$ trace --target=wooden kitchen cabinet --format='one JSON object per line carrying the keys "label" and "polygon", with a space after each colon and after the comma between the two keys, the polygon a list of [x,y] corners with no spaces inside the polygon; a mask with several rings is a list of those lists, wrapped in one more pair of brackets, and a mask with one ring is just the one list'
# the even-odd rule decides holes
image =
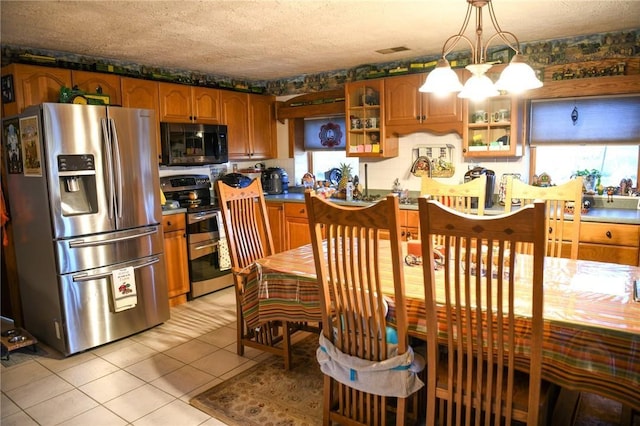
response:
{"label": "wooden kitchen cabinet", "polygon": [[73,70],[71,71],[72,87],[76,86],[81,90],[88,93],[101,93],[109,96],[109,104],[118,106],[122,105],[121,84],[121,79],[118,75],[92,72]]}
{"label": "wooden kitchen cabinet", "polygon": [[277,140],[276,129],[275,106],[275,97],[271,96],[249,94],[249,126],[251,159],[268,159],[277,157]]}
{"label": "wooden kitchen cabinet", "polygon": [[222,123],[227,125],[228,131],[229,160],[256,160],[273,158],[277,155],[276,144],[275,111],[274,112],[275,98],[270,96],[254,95],[239,92],[221,91],[220,99]]}
{"label": "wooden kitchen cabinet", "polygon": [[186,219],[184,214],[178,213],[179,214],[163,215],[164,248],[164,255],[166,267],[167,285],[170,307],[187,302],[187,294],[190,290],[190,285],[188,267],[188,259],[186,233]]}
{"label": "wooden kitchen cabinet", "polygon": [[347,156],[353,157],[386,158],[398,156],[398,138],[389,134],[386,130],[383,113],[385,104],[384,79],[376,79],[349,83],[345,84],[346,126],[346,140]]}
{"label": "wooden kitchen cabinet", "polygon": [[284,204],[281,202],[267,202],[266,205],[268,218],[271,230],[275,253],[279,253],[285,250],[285,223]]}
{"label": "wooden kitchen cabinet", "polygon": [[414,210],[400,210],[401,236],[403,241],[414,240],[419,238],[419,216],[418,211]]}
{"label": "wooden kitchen cabinet", "polygon": [[[454,132],[462,135],[463,117],[463,101],[458,97],[456,92],[443,97],[436,96],[432,94],[419,92],[419,88],[423,85],[427,74],[414,74],[404,76],[387,78],[384,83],[385,89],[385,105],[384,112],[387,131],[399,134],[408,134],[422,131],[426,131],[440,134]],[[455,71],[461,75],[462,70]]]}
{"label": "wooden kitchen cabinet", "polygon": [[311,243],[311,236],[309,228],[306,206],[304,203],[284,203],[284,216],[285,220],[284,224],[285,250],[289,250],[295,248]]}
{"label": "wooden kitchen cabinet", "polygon": [[122,101],[122,106],[125,107],[151,109],[156,111],[156,141],[158,162],[161,162],[160,123],[158,110],[159,104],[159,94],[158,83],[153,81],[122,77],[121,79]]}
{"label": "wooden kitchen cabinet", "polygon": [[27,107],[45,102],[59,102],[60,90],[63,87],[72,87],[71,70],[23,64],[11,64],[3,67],[1,73],[3,78],[12,89],[13,100],[2,104],[2,111],[4,117],[21,113]]}
{"label": "wooden kitchen cabinet", "polygon": [[477,102],[466,101],[467,107],[464,119],[463,144],[462,149],[464,157],[507,157],[522,156],[524,152],[524,141],[525,137],[524,120],[525,107],[523,99],[513,96],[497,96]]}
{"label": "wooden kitchen cabinet", "polygon": [[640,266],[640,225],[628,224],[619,224],[588,222],[582,221],[580,228],[580,241],[578,255],[580,259]]}
{"label": "wooden kitchen cabinet", "polygon": [[[399,213],[400,232],[400,236],[402,241],[414,240],[419,238],[419,215],[417,210],[409,210],[401,209]],[[382,231],[382,238],[389,239],[389,231]]]}
{"label": "wooden kitchen cabinet", "polygon": [[220,91],[216,89],[183,85],[170,83],[158,83],[159,93],[159,113],[161,122],[188,123],[216,124],[220,123]]}

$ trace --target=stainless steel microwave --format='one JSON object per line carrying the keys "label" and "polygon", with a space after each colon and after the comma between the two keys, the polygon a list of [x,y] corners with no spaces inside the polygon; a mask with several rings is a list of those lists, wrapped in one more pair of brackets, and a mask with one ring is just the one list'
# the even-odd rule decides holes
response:
{"label": "stainless steel microwave", "polygon": [[161,123],[161,130],[162,164],[169,166],[185,166],[215,164],[228,163],[227,125],[219,125],[190,124],[168,123]]}

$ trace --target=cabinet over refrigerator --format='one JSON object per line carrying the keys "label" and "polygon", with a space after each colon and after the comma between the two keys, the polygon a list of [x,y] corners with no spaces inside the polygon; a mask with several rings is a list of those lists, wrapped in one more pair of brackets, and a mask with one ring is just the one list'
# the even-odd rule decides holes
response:
{"label": "cabinet over refrigerator", "polygon": [[157,166],[155,112],[150,110],[100,106],[46,103],[27,109],[22,115],[3,119],[4,147],[15,134],[22,149],[11,156],[7,147],[8,194],[25,328],[50,346],[68,355],[122,338],[164,322],[169,316],[161,221],[162,217]]}

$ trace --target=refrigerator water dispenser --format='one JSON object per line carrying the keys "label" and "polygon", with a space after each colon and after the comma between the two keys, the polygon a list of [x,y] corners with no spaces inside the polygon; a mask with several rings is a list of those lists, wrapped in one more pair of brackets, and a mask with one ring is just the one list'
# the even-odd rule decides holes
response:
{"label": "refrigerator water dispenser", "polygon": [[93,155],[84,154],[86,155],[62,155],[58,156],[58,168],[61,209],[63,216],[70,216],[84,214],[97,213],[96,175]]}

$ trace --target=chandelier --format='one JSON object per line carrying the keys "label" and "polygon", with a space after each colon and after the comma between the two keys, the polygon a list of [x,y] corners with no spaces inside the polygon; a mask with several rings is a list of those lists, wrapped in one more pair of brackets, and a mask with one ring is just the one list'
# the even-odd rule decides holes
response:
{"label": "chandelier", "polygon": [[[521,53],[518,39],[513,33],[501,30],[496,18],[491,0],[467,0],[468,4],[466,16],[460,31],[446,40],[443,46],[442,56],[438,61],[435,69],[429,73],[425,82],[418,91],[437,94],[447,94],[453,92],[460,92],[457,97],[475,100],[480,100],[490,97],[499,95],[501,90],[514,94],[541,87],[542,83],[536,76],[534,71],[525,61],[524,57]],[[509,64],[502,72],[495,84],[486,74],[493,64],[487,62],[487,50],[490,44],[496,39],[500,40],[516,52]],[[473,63],[465,67],[472,75],[463,86],[457,75],[452,69],[446,57],[456,46],[460,40],[466,41],[471,47]],[[486,43],[482,41],[483,29],[482,14],[484,6],[488,6],[488,10],[491,21],[496,33],[489,38]],[[476,21],[475,41],[464,35],[474,9]]]}

